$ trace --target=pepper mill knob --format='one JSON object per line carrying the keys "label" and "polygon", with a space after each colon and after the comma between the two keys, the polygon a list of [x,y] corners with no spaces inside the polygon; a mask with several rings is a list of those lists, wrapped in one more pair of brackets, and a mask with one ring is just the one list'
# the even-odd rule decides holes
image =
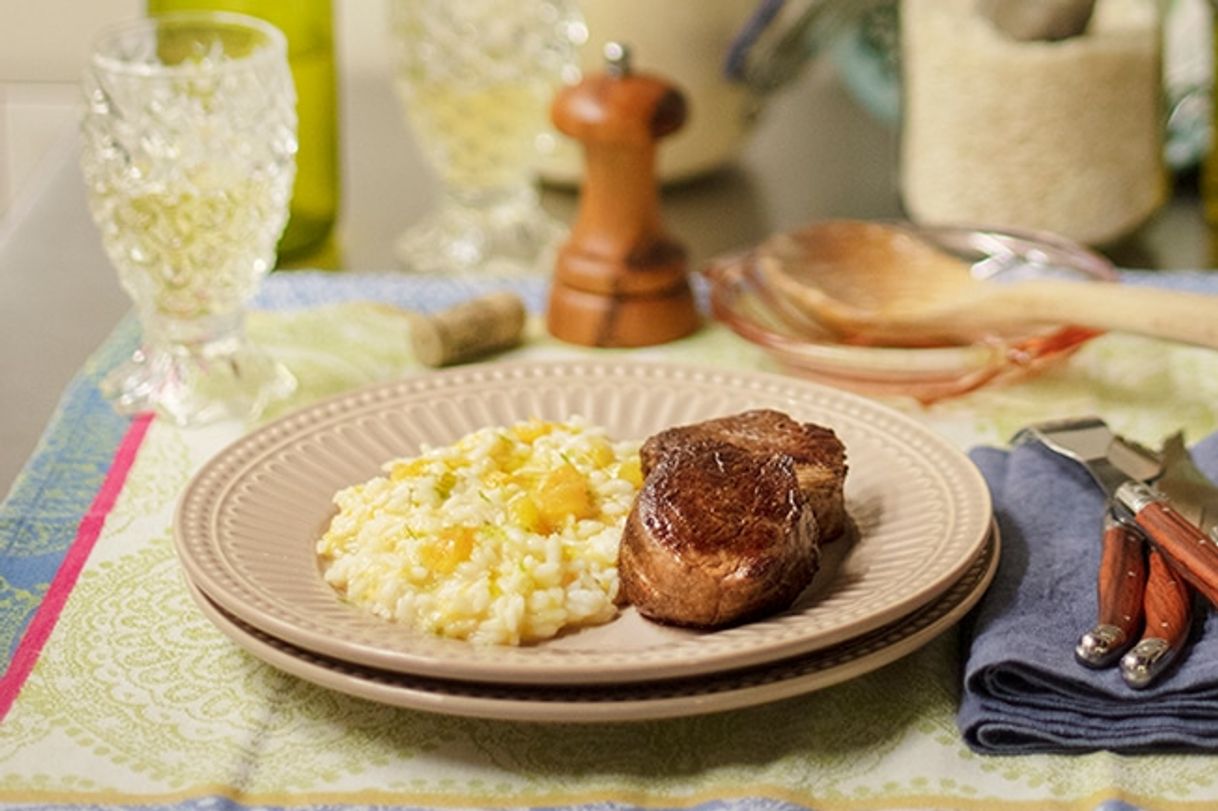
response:
{"label": "pepper mill knob", "polygon": [[654,345],[685,336],[698,328],[699,319],[687,276],[685,248],[666,233],[662,223],[655,165],[657,141],[683,126],[687,110],[683,95],[661,78],[633,71],[628,48],[616,42],[605,46],[606,70],[558,92],[550,112],[557,129],[581,142],[585,157],[585,172],[578,214],[568,239],[558,252],[547,312],[547,328],[558,339],[588,346],[623,347]]}

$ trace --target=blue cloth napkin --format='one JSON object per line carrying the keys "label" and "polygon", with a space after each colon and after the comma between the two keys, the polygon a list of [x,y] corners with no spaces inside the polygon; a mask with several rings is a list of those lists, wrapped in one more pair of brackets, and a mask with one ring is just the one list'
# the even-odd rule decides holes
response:
{"label": "blue cloth napkin", "polygon": [[[1079,635],[1095,624],[1096,588],[1104,498],[1083,468],[1032,443],[1008,450],[977,448],[970,454],[990,485],[1003,543],[1002,557],[995,579],[966,629],[964,691],[957,721],[967,744],[977,752],[996,754],[1084,752],[1103,749],[1124,752],[1218,750],[1218,618],[1199,600],[1193,640],[1174,668],[1148,689],[1136,691],[1125,685],[1116,669],[1089,670],[1076,663],[1072,654]],[[1212,479],[1218,478],[1218,433],[1191,448],[1196,463]]]}

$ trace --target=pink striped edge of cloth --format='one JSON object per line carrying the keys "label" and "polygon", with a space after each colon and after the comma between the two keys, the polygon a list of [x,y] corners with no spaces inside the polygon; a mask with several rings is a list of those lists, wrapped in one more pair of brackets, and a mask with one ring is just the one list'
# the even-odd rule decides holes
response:
{"label": "pink striped edge of cloth", "polygon": [[0,722],[6,717],[45,646],[110,513],[114,506],[137,456],[153,417],[152,413],[141,413],[134,418],[116,451],[108,472],[95,498],[79,523],[76,535],[34,616],[21,639],[9,666],[0,679]]}

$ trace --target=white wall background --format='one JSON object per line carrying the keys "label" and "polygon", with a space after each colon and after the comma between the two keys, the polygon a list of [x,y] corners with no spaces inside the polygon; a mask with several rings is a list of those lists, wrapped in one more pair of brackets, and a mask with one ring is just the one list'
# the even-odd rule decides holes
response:
{"label": "white wall background", "polygon": [[[22,189],[37,174],[39,162],[60,138],[69,137],[76,119],[77,84],[92,36],[105,25],[140,15],[144,6],[143,0],[0,0],[0,217],[20,199]],[[341,75],[349,77],[372,71],[388,77],[388,47],[384,25],[386,15],[385,0],[334,0],[337,50]]]}

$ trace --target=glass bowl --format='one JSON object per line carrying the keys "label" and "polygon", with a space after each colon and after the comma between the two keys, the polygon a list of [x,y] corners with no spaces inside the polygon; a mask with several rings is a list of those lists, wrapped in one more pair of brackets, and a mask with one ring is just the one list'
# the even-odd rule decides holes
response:
{"label": "glass bowl", "polygon": [[[791,258],[791,245],[808,245],[807,232],[826,223],[815,223],[807,228],[770,238],[751,250],[712,261],[702,272],[709,282],[709,301],[712,314],[740,336],[762,347],[783,366],[795,374],[869,395],[911,397],[925,404],[966,393],[979,387],[1028,375],[1069,354],[1100,332],[1072,325],[1030,327],[1017,333],[979,335],[969,343],[907,347],[849,344],[778,293],[758,270],[758,257],[774,255],[773,240],[783,240],[782,254]],[[903,222],[881,223],[917,235],[928,243],[971,264],[975,276],[1049,274],[1098,283],[1118,282],[1118,275],[1110,262],[1101,255],[1067,240],[1048,234],[947,226],[922,227]],[[800,276],[805,281],[816,278],[804,271]]]}

